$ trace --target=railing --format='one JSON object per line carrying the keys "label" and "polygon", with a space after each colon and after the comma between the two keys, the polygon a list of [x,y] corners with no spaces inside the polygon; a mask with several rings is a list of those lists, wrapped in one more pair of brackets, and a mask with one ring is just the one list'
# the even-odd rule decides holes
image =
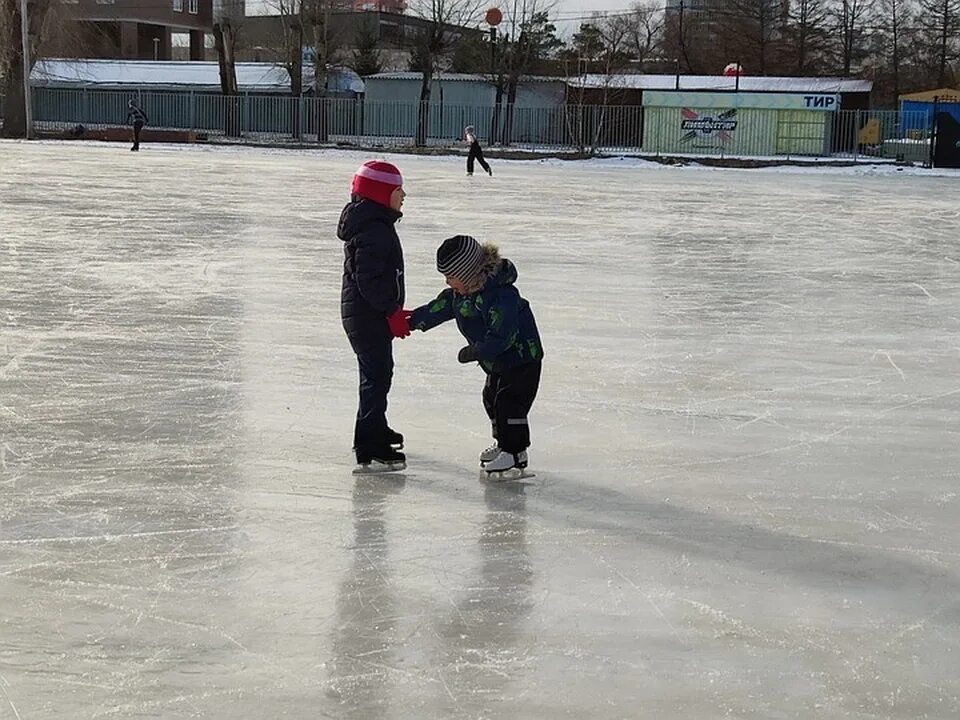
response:
{"label": "railing", "polygon": [[[466,125],[473,125],[481,142],[506,148],[559,152],[738,157],[743,158],[839,158],[853,160],[884,158],[926,163],[930,153],[930,130],[926,114],[888,111],[704,110],[653,107],[573,105],[545,107],[482,107],[431,103],[427,112],[425,146],[456,146]],[[274,144],[332,144],[362,147],[406,147],[414,145],[422,110],[416,103],[378,102],[355,98],[321,98],[247,94],[231,97],[213,93],[179,92],[147,92],[38,88],[32,93],[36,128],[41,131],[70,133],[125,125],[129,100],[135,98],[150,118],[149,127],[191,131],[206,139],[230,138]]]}

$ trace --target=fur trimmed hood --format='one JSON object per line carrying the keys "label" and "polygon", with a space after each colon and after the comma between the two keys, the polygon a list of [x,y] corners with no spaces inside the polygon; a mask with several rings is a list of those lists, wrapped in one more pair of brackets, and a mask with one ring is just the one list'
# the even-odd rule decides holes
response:
{"label": "fur trimmed hood", "polygon": [[482,244],[482,257],[477,272],[474,277],[469,283],[465,283],[466,294],[473,294],[483,289],[489,282],[493,281],[497,284],[513,284],[517,278],[516,269],[510,261],[501,257],[498,246],[490,242]]}

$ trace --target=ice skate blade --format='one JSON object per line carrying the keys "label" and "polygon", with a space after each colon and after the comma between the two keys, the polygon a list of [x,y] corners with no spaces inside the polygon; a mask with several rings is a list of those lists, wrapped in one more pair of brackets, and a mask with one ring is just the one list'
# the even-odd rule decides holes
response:
{"label": "ice skate blade", "polygon": [[358,465],[352,472],[353,475],[367,475],[380,474],[401,471],[406,469],[406,462],[387,463],[373,462],[371,463]]}
{"label": "ice skate blade", "polygon": [[491,482],[513,482],[536,477],[535,473],[529,471],[525,468],[512,468],[502,471],[488,471],[484,470],[482,479]]}

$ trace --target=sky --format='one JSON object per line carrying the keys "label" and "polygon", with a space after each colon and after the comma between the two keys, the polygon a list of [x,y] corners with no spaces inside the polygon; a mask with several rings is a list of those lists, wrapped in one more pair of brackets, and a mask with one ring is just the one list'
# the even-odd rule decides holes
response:
{"label": "sky", "polygon": [[566,23],[579,22],[581,18],[589,17],[593,13],[599,11],[621,11],[628,8],[634,0],[559,0],[555,15]]}

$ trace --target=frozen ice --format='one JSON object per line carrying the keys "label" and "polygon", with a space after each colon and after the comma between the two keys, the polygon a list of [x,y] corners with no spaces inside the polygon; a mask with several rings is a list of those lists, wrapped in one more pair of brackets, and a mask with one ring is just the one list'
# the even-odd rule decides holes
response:
{"label": "frozen ice", "polygon": [[489,442],[478,368],[456,363],[460,340],[452,324],[398,342],[389,422],[406,436],[409,469],[395,476],[353,477],[350,451],[358,372],[338,321],[342,250],[334,229],[353,171],[367,154],[171,147],[7,141],[0,153],[0,718],[301,718],[426,719],[955,718],[960,716],[960,209],[956,176],[884,168],[769,172],[664,167],[631,160],[492,162],[496,175],[466,178],[462,159],[396,155],[409,195],[399,230],[406,252],[408,305],[425,302],[444,286],[433,265],[436,245],[454,232],[496,241],[519,268],[519,287],[536,312],[546,351],[541,391],[532,413],[531,480],[502,484],[482,483],[476,456]]}

